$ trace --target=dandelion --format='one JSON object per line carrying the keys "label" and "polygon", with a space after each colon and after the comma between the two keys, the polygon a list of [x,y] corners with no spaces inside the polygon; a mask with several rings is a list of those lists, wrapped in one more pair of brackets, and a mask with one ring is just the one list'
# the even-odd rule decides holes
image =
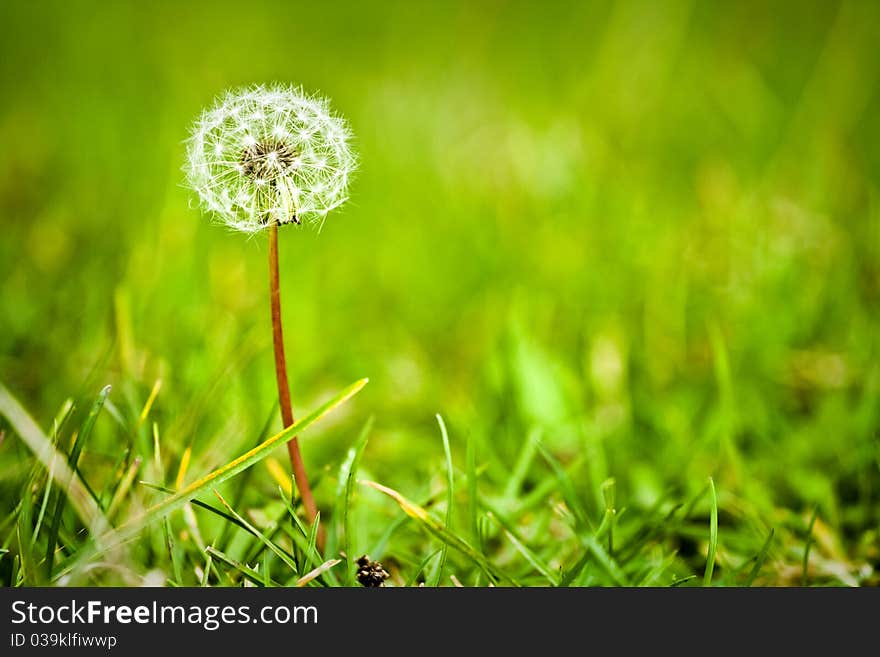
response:
{"label": "dandelion", "polygon": [[[281,318],[277,226],[289,224],[323,224],[327,214],[347,200],[348,183],[357,161],[349,145],[350,132],[346,122],[332,113],[325,99],[305,94],[302,89],[284,85],[258,86],[226,92],[196,120],[187,144],[187,163],[185,168],[189,185],[198,195],[203,209],[225,226],[248,233],[269,230],[269,281],[276,377],[283,423],[286,428],[294,423],[286,367]],[[294,478],[307,514],[314,522],[317,512],[296,436],[288,444]]]}
{"label": "dandelion", "polygon": [[203,208],[219,222],[233,229],[253,233],[274,225],[312,223],[322,224],[327,214],[347,200],[347,189],[356,161],[349,144],[350,132],[346,122],[331,112],[326,99],[307,95],[299,88],[276,85],[251,87],[227,92],[195,122],[188,144],[187,175],[189,184],[198,194]]}

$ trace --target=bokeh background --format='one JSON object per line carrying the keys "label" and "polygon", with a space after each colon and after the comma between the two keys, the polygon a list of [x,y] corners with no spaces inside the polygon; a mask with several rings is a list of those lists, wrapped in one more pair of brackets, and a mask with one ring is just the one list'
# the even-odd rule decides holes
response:
{"label": "bokeh background", "polygon": [[[366,416],[375,415],[375,428],[362,465],[368,475],[415,496],[445,476],[435,412],[447,418],[456,462],[464,462],[463,441],[475,441],[486,481],[506,476],[530,432],[568,465],[590,508],[601,509],[600,482],[614,475],[619,504],[647,508],[671,487],[695,493],[714,474],[728,522],[752,528],[758,547],[769,525],[818,510],[830,552],[858,564],[875,562],[880,495],[880,360],[878,354],[880,287],[880,4],[869,2],[338,2],[215,2],[3,2],[0,20],[0,379],[46,428],[66,398],[87,400],[111,383],[110,413],[100,418],[85,467],[95,478],[119,456],[118,426],[136,418],[157,378],[163,383],[151,412],[171,461],[192,445],[191,472],[206,473],[253,443],[276,404],[268,306],[265,238],[231,233],[200,215],[183,181],[184,140],[192,120],[222,89],[258,82],[292,82],[325,94],[352,125],[361,163],[348,203],[329,217],[321,234],[291,227],[280,232],[282,296],[294,409],[301,415],[358,377],[372,380],[357,399],[310,434],[303,450],[318,478],[335,470]],[[6,506],[31,459],[22,444],[8,436],[0,448],[0,493]],[[334,485],[328,476],[317,497],[329,501]]]}

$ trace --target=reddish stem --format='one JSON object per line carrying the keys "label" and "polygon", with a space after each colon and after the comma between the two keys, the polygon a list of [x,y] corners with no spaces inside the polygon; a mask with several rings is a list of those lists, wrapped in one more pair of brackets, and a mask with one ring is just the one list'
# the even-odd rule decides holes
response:
{"label": "reddish stem", "polygon": [[[269,273],[271,310],[276,377],[282,418],[284,427],[290,427],[294,422],[294,417],[292,412],[284,349],[281,314],[278,257],[278,226],[274,222],[269,228]],[[293,437],[287,444],[295,482],[310,522],[314,522],[317,515],[317,509],[307,476],[297,437]],[[319,543],[323,544],[323,533],[319,531]]]}

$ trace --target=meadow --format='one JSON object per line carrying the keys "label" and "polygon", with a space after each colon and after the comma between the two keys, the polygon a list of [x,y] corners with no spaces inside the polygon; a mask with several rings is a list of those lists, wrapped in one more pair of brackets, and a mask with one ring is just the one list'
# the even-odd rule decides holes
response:
{"label": "meadow", "polygon": [[[217,2],[11,2],[0,5],[0,441],[0,585],[356,585],[357,558],[380,560],[391,586],[867,586],[880,584],[880,62],[880,4],[869,2],[518,2]],[[360,164],[346,204],[329,215],[321,231],[285,225],[279,231],[284,324],[294,415],[304,419],[361,378],[369,384],[300,434],[326,537],[325,549],[299,509],[282,440],[218,486],[204,485],[192,496],[172,496],[282,430],[272,357],[265,235],[244,236],[212,224],[184,184],[185,141],[192,121],[225,88],[278,81],[323,93],[350,123]],[[74,485],[53,482],[33,446],[51,447],[72,465]],[[82,505],[113,527],[136,527],[117,544],[106,546],[84,519]]]}

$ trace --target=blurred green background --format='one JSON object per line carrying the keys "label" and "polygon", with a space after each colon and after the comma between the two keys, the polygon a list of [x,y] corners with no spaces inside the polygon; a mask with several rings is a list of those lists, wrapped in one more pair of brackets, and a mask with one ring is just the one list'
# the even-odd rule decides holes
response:
{"label": "blurred green background", "polygon": [[[880,494],[880,361],[878,357],[880,286],[880,4],[867,2],[507,2],[175,3],[3,2],[0,20],[0,379],[46,428],[66,397],[90,399],[109,382],[114,413],[135,419],[157,378],[163,383],[152,412],[170,460],[193,446],[191,472],[204,473],[251,445],[276,403],[268,306],[265,238],[231,233],[200,215],[183,183],[184,140],[192,120],[222,89],[256,82],[289,81],[326,95],[352,125],[361,162],[348,204],[329,216],[322,233],[285,227],[280,234],[283,309],[294,407],[299,416],[359,376],[372,381],[356,400],[310,434],[303,447],[312,471],[334,470],[368,414],[377,418],[363,466],[370,476],[412,494],[442,480],[442,449],[433,415],[445,415],[459,462],[465,438],[476,440],[487,486],[510,470],[526,434],[535,431],[563,464],[586,457],[575,478],[591,509],[602,508],[597,486],[609,475],[618,479],[618,503],[646,508],[671,486],[695,492],[714,474],[732,525],[809,514],[816,504],[840,559],[875,563]],[[31,457],[9,435],[0,448],[0,494],[7,504]],[[112,419],[101,417],[88,466],[96,477],[118,454]],[[330,482],[316,491],[326,504],[334,488]]]}

